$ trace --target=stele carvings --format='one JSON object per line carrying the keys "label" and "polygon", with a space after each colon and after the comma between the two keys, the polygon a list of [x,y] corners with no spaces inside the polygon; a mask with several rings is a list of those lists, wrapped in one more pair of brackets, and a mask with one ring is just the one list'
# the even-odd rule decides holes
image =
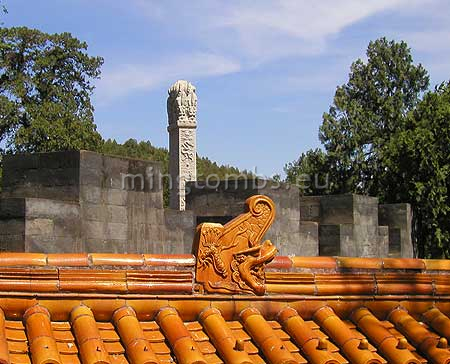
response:
{"label": "stele carvings", "polygon": [[240,215],[226,224],[208,223],[200,224],[197,228],[194,245],[197,255],[196,280],[202,290],[209,293],[251,293],[262,296],[265,292],[265,265],[275,257],[278,249],[268,240],[261,243],[262,238],[274,220],[275,214],[274,202],[268,197],[261,195],[255,195],[246,200],[246,212]]}
{"label": "stele carvings", "polygon": [[170,196],[170,207],[179,210],[185,210],[185,187],[186,181],[196,181],[196,129],[197,97],[195,87],[187,81],[183,80],[179,80],[170,87],[168,91],[167,108],[169,125],[168,130],[170,135],[169,140],[169,169],[172,181],[172,186]]}

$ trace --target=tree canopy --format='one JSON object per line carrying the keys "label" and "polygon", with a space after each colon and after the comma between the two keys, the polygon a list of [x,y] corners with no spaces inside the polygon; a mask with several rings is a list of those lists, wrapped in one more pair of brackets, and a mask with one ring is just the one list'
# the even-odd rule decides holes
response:
{"label": "tree canopy", "polygon": [[286,178],[286,182],[297,185],[305,195],[321,195],[329,193],[332,191],[332,187],[328,172],[328,158],[326,153],[319,148],[302,153],[298,159],[285,165]]}
{"label": "tree canopy", "polygon": [[319,138],[325,150],[307,151],[298,160],[284,166],[288,180],[294,180],[302,173],[328,175],[328,187],[320,189],[304,189],[305,194],[344,193],[359,193],[377,196],[385,203],[406,202],[412,203],[415,232],[413,236],[417,255],[421,257],[450,257],[449,193],[450,183],[449,161],[450,113],[449,83],[445,83],[429,92],[429,75],[421,64],[414,64],[410,49],[405,42],[388,41],[385,37],[369,43],[366,62],[358,58],[351,66],[348,82],[337,88],[333,102],[328,112],[323,114],[323,121],[319,131]]}
{"label": "tree canopy", "polygon": [[417,252],[420,257],[450,258],[450,83],[443,83],[433,91],[428,92],[414,110],[408,116],[407,126],[393,135],[386,144],[383,152],[386,163],[386,179],[382,193],[385,200],[389,202],[406,201],[411,203],[414,208],[415,234],[417,245]]}
{"label": "tree canopy", "polygon": [[100,67],[104,60],[100,57],[92,57],[87,54],[87,44],[73,37],[69,33],[49,34],[33,29],[23,27],[9,28],[1,27],[0,35],[0,152],[11,151],[25,151],[29,152],[71,149],[81,149],[98,150],[103,141],[95,126],[93,116],[93,108],[90,99],[94,86],[93,81],[100,76]]}
{"label": "tree canopy", "polygon": [[410,50],[405,42],[399,43],[382,38],[369,43],[366,62],[359,59],[351,65],[349,80],[346,84],[337,88],[333,103],[328,113],[324,113],[323,122],[320,128],[319,137],[330,159],[330,176],[336,191],[366,193],[375,195],[379,193],[385,173],[385,167],[381,150],[392,134],[405,128],[406,116],[417,105],[423,92],[428,88],[429,78],[426,70],[420,64],[414,65]]}

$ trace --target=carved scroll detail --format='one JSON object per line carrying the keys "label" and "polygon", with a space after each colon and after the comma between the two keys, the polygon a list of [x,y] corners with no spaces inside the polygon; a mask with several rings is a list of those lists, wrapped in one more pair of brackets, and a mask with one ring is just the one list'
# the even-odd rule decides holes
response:
{"label": "carved scroll detail", "polygon": [[268,240],[261,244],[260,241],[274,220],[275,214],[275,208],[272,200],[265,196],[257,195],[246,200],[247,211],[223,226],[215,223],[203,223],[198,226],[194,243],[194,250],[197,249],[197,259],[196,278],[197,282],[203,285],[204,290],[208,292],[227,293],[246,292],[261,295],[265,294],[265,276],[264,271],[265,265],[275,257],[277,250],[273,244]]}
{"label": "carved scroll detail", "polygon": [[167,110],[169,118],[169,125],[182,123],[196,125],[197,101],[196,89],[190,82],[183,80],[179,80],[173,85],[171,87],[168,91],[169,96],[167,102]]}

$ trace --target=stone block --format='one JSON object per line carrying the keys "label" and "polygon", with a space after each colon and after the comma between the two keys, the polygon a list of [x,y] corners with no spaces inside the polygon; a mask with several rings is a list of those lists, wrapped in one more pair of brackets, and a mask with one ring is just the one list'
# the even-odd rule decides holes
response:
{"label": "stone block", "polygon": [[300,229],[300,221],[297,219],[286,219],[286,223],[281,226],[280,229],[287,230],[288,233],[298,233]]}
{"label": "stone block", "polygon": [[47,237],[52,237],[54,232],[53,228],[54,226],[52,219],[40,218],[36,218],[32,219],[27,219],[25,226],[26,236],[31,235],[29,236],[36,235],[42,237],[42,238]]}
{"label": "stone block", "polygon": [[371,243],[376,244],[376,238],[378,235],[378,225],[353,225],[353,235],[355,240],[361,242],[367,242]]}
{"label": "stone block", "polygon": [[95,152],[87,151],[80,151],[80,169],[82,170],[84,169],[101,170],[103,165],[103,161],[104,155]]}
{"label": "stone block", "polygon": [[151,254],[163,254],[163,248],[164,242],[161,240],[150,240],[145,243],[145,245],[147,250],[146,253]]}
{"label": "stone block", "polygon": [[[149,224],[150,226],[159,225],[165,225],[165,217],[166,211],[170,211],[168,210],[170,209],[164,210],[150,209],[152,210],[146,211],[146,219],[145,223]],[[170,228],[170,226],[167,227]]]}
{"label": "stone block", "polygon": [[40,186],[25,186],[18,184],[11,186],[5,186],[4,184],[4,187],[2,191],[2,197],[5,198],[31,198],[36,197],[40,195],[42,191]]}
{"label": "stone block", "polygon": [[108,180],[108,179],[104,174],[102,168],[86,168],[84,167],[79,169],[79,181],[80,185],[89,185],[97,187],[107,188],[112,182]]}
{"label": "stone block", "polygon": [[69,237],[50,237],[45,239],[40,236],[27,236],[26,243],[26,252],[47,253],[47,254],[54,253],[72,253],[81,252],[79,248],[79,241],[73,239]]}
{"label": "stone block", "polygon": [[85,238],[88,240],[102,240],[106,239],[107,223],[103,222],[87,220],[83,222],[83,238]]}
{"label": "stone block", "polygon": [[72,202],[78,202],[80,190],[78,185],[53,186],[46,186],[40,185],[35,187],[35,192],[31,195],[31,188],[29,194],[25,195],[21,193],[20,195],[24,197],[38,198],[47,199],[58,200]]}
{"label": "stone block", "polygon": [[7,169],[4,166],[2,180],[1,179],[2,184],[2,190],[6,190],[10,188],[14,188],[15,186],[19,186],[24,184],[25,180],[25,177],[23,171],[19,169]]}
{"label": "stone block", "polygon": [[204,211],[199,209],[204,209],[206,208],[208,203],[208,199],[207,195],[203,195],[196,193],[191,193],[193,192],[186,194],[186,209],[189,210],[200,211]]}
{"label": "stone block", "polygon": [[321,205],[320,201],[321,197],[319,196],[304,196],[300,198],[300,215],[302,221],[309,221],[320,222],[321,216]]}
{"label": "stone block", "polygon": [[19,170],[32,169],[37,169],[39,165],[39,161],[38,158],[39,154],[7,154],[3,156],[3,167],[5,171]]}
{"label": "stone block", "polygon": [[38,164],[39,162],[38,168],[50,168],[54,169],[65,168],[79,168],[80,162],[80,151],[62,151],[60,152],[38,153]]}
{"label": "stone block", "polygon": [[105,202],[110,205],[113,205],[126,206],[128,201],[129,193],[126,191],[114,189],[107,189],[109,190],[105,190]]}
{"label": "stone block", "polygon": [[[30,170],[29,172],[31,175],[26,178],[27,183],[36,184],[53,187],[56,186],[62,186],[79,185],[79,170],[76,168],[60,168],[56,169],[52,168],[41,168],[37,170]],[[35,172],[34,176],[31,172]]]}
{"label": "stone block", "polygon": [[102,202],[110,203],[108,200],[108,192],[111,192],[109,191],[105,192],[101,187],[98,187],[87,185],[83,186],[80,186],[80,202],[87,202],[97,204],[104,203]]}
{"label": "stone block", "polygon": [[107,211],[107,220],[113,223],[119,223],[126,224],[128,220],[127,215],[127,207],[123,206],[110,205],[106,207]]}
{"label": "stone block", "polygon": [[390,253],[395,255],[400,254],[399,257],[408,258],[412,258],[414,255],[411,232],[412,234],[412,218],[411,205],[404,203],[397,204],[385,204],[379,206],[379,218],[380,224],[389,226],[389,237]]}
{"label": "stone block", "polygon": [[379,250],[378,257],[388,257],[389,255],[389,230],[388,226],[379,226],[378,237],[378,242]]}
{"label": "stone block", "polygon": [[349,194],[350,195],[330,195],[322,196],[320,200],[322,216],[320,220],[321,224],[327,225],[350,224],[354,224],[353,213],[353,195]]}
{"label": "stone block", "polygon": [[389,237],[388,235],[389,243],[389,256],[393,257],[397,257],[400,258],[402,253],[401,248],[401,229],[392,227],[393,228],[389,228]]}
{"label": "stone block", "polygon": [[86,202],[82,202],[81,205],[81,212],[82,218],[87,220],[94,221],[106,221],[107,219],[107,211],[105,207],[105,205],[101,204],[90,203]]}
{"label": "stone block", "polygon": [[11,218],[13,219],[0,220],[0,234],[11,235],[21,235],[25,234],[25,220],[22,218]]}
{"label": "stone block", "polygon": [[25,250],[25,238],[24,234],[0,234],[0,251],[17,252],[24,252]]}
{"label": "stone block", "polygon": [[11,178],[16,178],[12,185],[13,187],[16,185],[29,186],[38,185],[42,185],[45,180],[41,177],[43,172],[39,169],[24,169],[22,170],[14,170],[10,173],[13,177]]}
{"label": "stone block", "polygon": [[319,227],[319,256],[336,256],[340,255],[341,249],[341,225],[329,225],[321,224]]}
{"label": "stone block", "polygon": [[164,207],[164,202],[163,191],[161,190],[162,191],[154,192],[147,194],[148,197],[150,202],[150,206],[148,207],[159,209],[163,209]]}
{"label": "stone block", "polygon": [[85,246],[86,252],[91,253],[122,253],[127,251],[126,248],[127,244],[126,240],[121,240],[115,239],[111,240],[99,239],[87,239]]}
{"label": "stone block", "polygon": [[359,225],[367,225],[378,226],[378,198],[374,197],[359,195],[353,195],[354,203],[353,201],[354,213],[354,224]]}
{"label": "stone block", "polygon": [[319,232],[319,224],[315,222],[303,221],[304,222],[300,222],[300,233],[305,236],[307,236],[309,241],[310,240],[315,241],[318,246]]}
{"label": "stone block", "polygon": [[[193,227],[193,221],[189,218],[194,216],[191,213],[185,217],[185,212],[172,209],[165,209],[164,212],[164,224],[167,228],[169,231],[175,229],[173,228]],[[183,224],[186,223],[186,225]]]}
{"label": "stone block", "polygon": [[134,192],[129,192],[128,201],[128,206],[137,206],[144,211],[146,210],[153,209],[157,208],[158,209],[163,209],[162,194],[158,193],[159,192],[153,193],[154,192],[149,193],[145,192],[136,192],[132,191]]}
{"label": "stone block", "polygon": [[128,235],[128,224],[124,223],[116,223],[110,222],[106,224],[106,234],[105,238],[108,240],[118,239],[119,240],[125,240],[126,242]]}
{"label": "stone block", "polygon": [[59,218],[53,220],[53,234],[55,238],[63,238],[76,239],[80,239],[82,234],[82,228],[81,219],[78,217],[73,219],[67,218]]}
{"label": "stone block", "polygon": [[79,209],[79,205],[76,203],[67,202],[48,199],[43,199],[31,198],[26,200],[26,214],[27,218],[63,218],[74,219],[78,218],[80,213]]}

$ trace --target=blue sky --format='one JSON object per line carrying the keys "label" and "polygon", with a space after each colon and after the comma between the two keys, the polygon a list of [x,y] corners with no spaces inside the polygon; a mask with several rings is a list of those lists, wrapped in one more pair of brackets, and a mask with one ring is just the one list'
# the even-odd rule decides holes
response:
{"label": "blue sky", "polygon": [[430,73],[432,85],[450,79],[450,2],[446,0],[272,0],[194,0],[190,1],[166,0],[4,0],[9,12],[4,21],[5,26],[22,25],[53,33],[67,31],[89,44],[89,54],[103,56],[105,61],[94,95],[95,120],[104,138],[149,140],[156,146],[168,146],[166,105],[167,88],[178,79],[187,79],[196,85],[199,102],[198,119],[198,153],[218,162],[252,170],[267,176],[282,172],[284,164],[297,158],[302,152],[319,146],[318,131],[323,112],[328,110],[337,85],[347,82],[350,64],[359,57],[363,58],[369,41],[385,35],[388,39],[405,40],[411,48],[416,63],[421,62]]}

